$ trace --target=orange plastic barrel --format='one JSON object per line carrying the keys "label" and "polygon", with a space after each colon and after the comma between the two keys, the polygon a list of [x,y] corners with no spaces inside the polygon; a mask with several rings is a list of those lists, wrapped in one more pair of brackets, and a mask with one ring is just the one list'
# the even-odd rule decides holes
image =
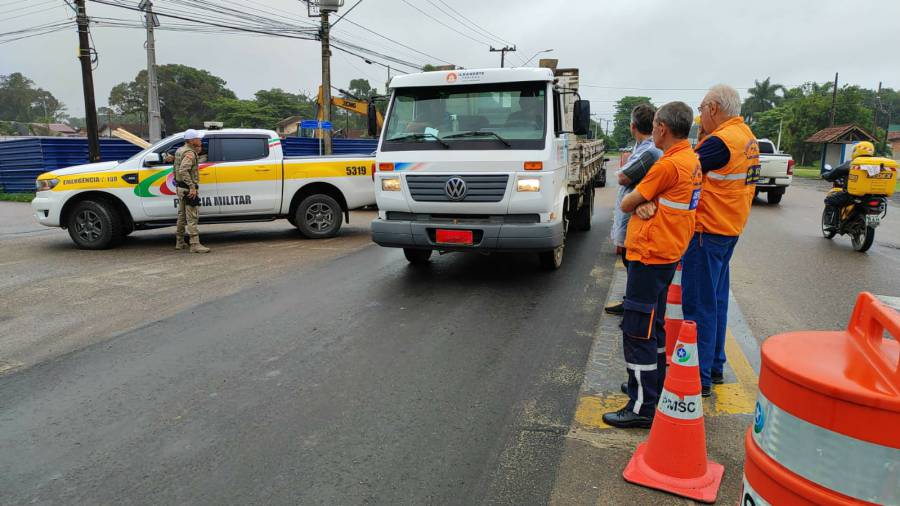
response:
{"label": "orange plastic barrel", "polygon": [[741,506],[783,505],[831,505],[900,504],[900,342],[900,314],[879,302],[871,293],[863,292],[859,296],[847,330],[834,332],[805,331],[776,335],[765,341],[761,349],[762,358],[755,420],[745,436],[746,455]]}

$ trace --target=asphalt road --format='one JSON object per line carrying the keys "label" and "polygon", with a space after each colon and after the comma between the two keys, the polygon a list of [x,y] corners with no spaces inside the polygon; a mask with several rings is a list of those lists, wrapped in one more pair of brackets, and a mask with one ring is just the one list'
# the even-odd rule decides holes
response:
{"label": "asphalt road", "polygon": [[0,377],[0,502],[78,504],[367,504],[533,504],[549,497],[598,316],[596,309],[606,295],[614,257],[608,250],[608,212],[597,213],[594,232],[571,236],[563,271],[541,272],[535,256],[442,256],[422,270],[408,266],[400,251],[368,247],[298,273],[288,270],[176,314],[50,360]]}
{"label": "asphalt road", "polygon": [[790,188],[779,206],[768,205],[758,198],[754,204],[749,222],[735,250],[731,272],[732,289],[756,337],[761,340],[777,333],[798,330],[831,330],[845,328],[859,291],[868,291],[881,295],[900,296],[900,203],[893,201],[889,204],[887,216],[876,232],[874,246],[866,253],[854,252],[848,236],[838,236],[831,240],[823,239],[820,223],[824,197],[829,185],[822,181],[795,178],[796,184]]}
{"label": "asphalt road", "polygon": [[[600,191],[593,232],[571,236],[562,271],[541,272],[534,257],[441,255],[427,269],[410,268],[399,251],[363,245],[364,228],[351,228],[331,245],[329,257],[310,256],[314,242],[300,243],[281,229],[221,231],[218,250],[193,266],[203,271],[196,298],[165,291],[179,310],[145,313],[139,326],[120,332],[103,326],[67,351],[0,374],[0,504],[93,504],[546,504],[566,463],[560,460],[615,259],[607,239],[613,190]],[[790,190],[779,207],[757,202],[732,264],[732,289],[757,339],[788,330],[843,328],[860,289],[888,295],[900,294],[900,209],[893,204],[869,254],[853,253],[847,238],[822,239],[818,226],[823,190],[803,181]],[[81,267],[84,288],[116,253],[77,252],[63,246],[64,236],[10,223],[4,231],[29,237],[0,241],[2,253],[14,252],[16,264],[2,264],[6,286],[14,286],[25,264],[28,283],[49,283],[38,275],[42,260],[54,269]],[[163,274],[171,258],[166,232],[135,236],[126,249]],[[49,318],[78,322],[79,314],[134,313],[139,299],[123,297],[120,302],[107,297],[99,308],[89,303],[58,306]],[[576,481],[591,493],[611,484],[597,482],[597,468],[582,464]],[[0,325],[12,310],[27,312],[8,295],[2,295]],[[227,258],[226,280],[215,277],[215,258]],[[603,460],[591,465],[619,470],[625,462]],[[710,425],[710,438],[737,438]],[[656,504],[683,503],[656,493]],[[10,327],[0,327],[0,343],[9,338]],[[69,284],[41,285],[52,292]],[[156,294],[152,308],[166,302]]]}

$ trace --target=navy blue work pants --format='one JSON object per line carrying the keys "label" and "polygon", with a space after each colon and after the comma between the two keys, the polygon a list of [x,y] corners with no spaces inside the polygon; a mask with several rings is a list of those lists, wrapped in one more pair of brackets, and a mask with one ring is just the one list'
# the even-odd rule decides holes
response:
{"label": "navy blue work pants", "polygon": [[657,403],[664,384],[666,366],[665,343],[665,316],[668,288],[673,279],[677,263],[665,264],[645,264],[635,261],[629,261],[624,306],[624,314],[621,326],[623,333],[623,347],[628,377],[628,389],[629,401],[626,408],[637,414],[644,416],[654,416]]}
{"label": "navy blue work pants", "polygon": [[725,348],[730,282],[729,263],[739,237],[704,233],[695,233],[683,258],[682,277],[682,306],[684,319],[694,321],[697,326],[698,350],[702,385],[707,386],[711,385],[711,373],[722,374],[726,361]]}

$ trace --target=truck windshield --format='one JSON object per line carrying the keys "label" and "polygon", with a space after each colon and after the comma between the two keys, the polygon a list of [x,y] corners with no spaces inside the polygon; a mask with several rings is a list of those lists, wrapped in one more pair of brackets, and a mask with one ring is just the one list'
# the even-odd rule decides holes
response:
{"label": "truck windshield", "polygon": [[437,87],[399,88],[395,92],[382,144],[382,151],[439,150],[543,149],[545,145],[546,105],[546,82],[525,82]]}

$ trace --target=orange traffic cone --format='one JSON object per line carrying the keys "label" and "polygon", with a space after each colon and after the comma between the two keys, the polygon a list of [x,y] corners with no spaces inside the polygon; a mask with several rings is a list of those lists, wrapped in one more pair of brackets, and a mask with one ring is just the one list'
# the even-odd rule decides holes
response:
{"label": "orange traffic cone", "polygon": [[715,502],[725,467],[707,459],[696,334],[696,323],[684,320],[665,380],[648,440],[640,444],[622,475],[626,481],[704,502]]}
{"label": "orange traffic cone", "polygon": [[681,324],[683,320],[681,280],[682,276],[682,265],[679,261],[672,283],[669,286],[667,294],[667,302],[665,322],[667,365],[671,365],[671,358],[680,332]]}

